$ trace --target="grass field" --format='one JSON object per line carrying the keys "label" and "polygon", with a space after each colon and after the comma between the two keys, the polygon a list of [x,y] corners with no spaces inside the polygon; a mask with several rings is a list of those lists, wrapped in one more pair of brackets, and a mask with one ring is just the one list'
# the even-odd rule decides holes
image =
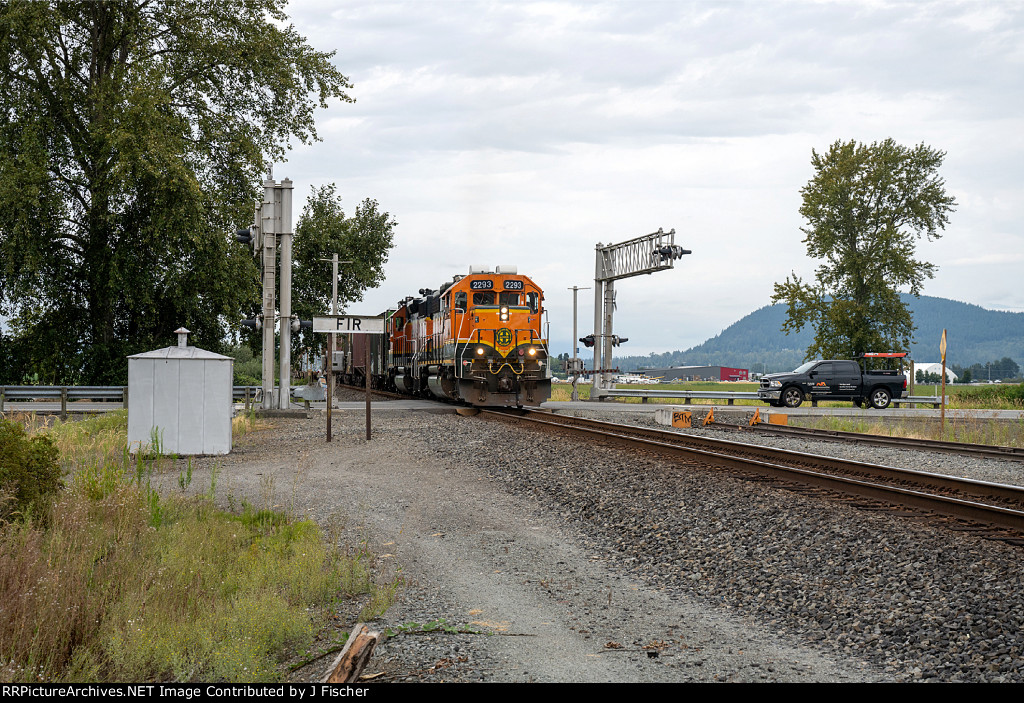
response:
{"label": "grass field", "polygon": [[895,420],[883,417],[869,418],[805,417],[791,420],[792,424],[811,428],[888,436],[917,438],[1010,447],[1024,447],[1024,419],[1008,421],[996,421],[968,416],[947,418],[943,426],[937,419],[925,422],[901,419]]}
{"label": "grass field", "polygon": [[[947,409],[1024,409],[1024,384],[996,384],[980,386],[963,386],[950,384],[946,386]],[[755,382],[688,382],[676,384],[619,384],[615,388],[626,389],[678,390],[728,392],[755,392],[760,385]],[[566,401],[571,400],[572,384],[553,384],[551,400]],[[941,386],[915,384],[914,396],[938,396],[941,392]],[[767,407],[766,403],[756,400],[735,399],[733,405]],[[820,401],[819,407],[852,407],[849,401]],[[590,385],[579,383],[578,388],[580,400],[590,400]],[[647,403],[680,404],[683,400],[667,398],[650,398]],[[720,405],[726,401],[717,399],[691,399],[691,404],[711,404]],[[641,403],[641,398],[617,398],[606,402]]]}
{"label": "grass field", "polygon": [[[191,463],[126,454],[126,414],[113,413],[45,428],[31,418],[22,420],[36,434],[47,434],[60,449],[67,484],[47,509],[0,525],[0,680],[11,682],[217,681],[234,682],[278,681],[283,677],[282,661],[309,649],[328,618],[345,601],[359,602],[353,617],[370,619],[387,609],[401,583],[397,577],[378,582],[372,555],[360,544],[339,549],[340,529],[328,536],[314,523],[259,505],[242,504],[228,512],[213,505],[216,471],[204,498],[184,496],[191,479]],[[158,493],[149,480],[159,472],[174,472],[182,492]],[[235,432],[258,431],[247,417]]]}
{"label": "grass field", "polygon": [[[1024,447],[1024,385],[1004,385],[964,386],[947,385],[948,408],[964,410],[1000,409],[1021,410],[1021,418],[1014,421],[989,421],[974,417],[948,418],[944,426],[937,422],[904,421],[891,416],[879,415],[870,419],[827,417],[793,419],[792,423],[807,427],[893,436],[916,437],[981,444]],[[619,385],[618,388],[734,392],[751,392],[757,389],[758,383],[727,382],[691,382],[676,384],[635,385]],[[552,400],[571,400],[571,384],[553,384],[552,389]],[[913,394],[920,396],[937,396],[942,388],[918,383]],[[734,405],[767,408],[763,401],[736,399]],[[852,407],[849,401],[819,402],[819,407]],[[723,404],[724,400],[706,399],[692,399],[691,405]],[[578,388],[580,399],[587,400],[590,396],[590,386],[581,384]],[[650,398],[648,403],[681,404],[682,400],[672,399]],[[603,402],[641,403],[641,398],[615,398]]]}

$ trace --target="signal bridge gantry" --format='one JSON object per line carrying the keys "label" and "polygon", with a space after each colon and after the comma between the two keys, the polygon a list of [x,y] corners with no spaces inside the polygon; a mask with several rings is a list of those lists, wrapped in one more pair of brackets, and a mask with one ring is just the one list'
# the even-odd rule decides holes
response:
{"label": "signal bridge gantry", "polygon": [[[596,244],[594,328],[594,370],[611,366],[612,347],[628,339],[613,334],[613,318],[616,294],[613,281],[674,268],[675,260],[692,252],[675,244],[675,229],[665,232],[660,227],[658,231],[616,244]],[[594,372],[592,396],[610,384],[610,374]]]}

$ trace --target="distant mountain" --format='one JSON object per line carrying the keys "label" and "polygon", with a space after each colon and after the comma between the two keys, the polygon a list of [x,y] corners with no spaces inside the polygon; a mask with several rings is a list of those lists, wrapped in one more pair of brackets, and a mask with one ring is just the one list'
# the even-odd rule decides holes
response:
{"label": "distant mountain", "polygon": [[[966,366],[1009,357],[1024,367],[1024,313],[993,311],[975,305],[938,297],[902,295],[903,299],[910,307],[916,328],[910,350],[912,358],[918,362],[939,361],[939,345],[943,328],[947,329],[947,364]],[[813,329],[807,326],[798,334],[787,335],[780,331],[786,317],[786,305],[778,304],[760,308],[728,327],[718,335],[691,349],[647,356],[615,357],[615,366],[630,371],[643,367],[661,367],[687,365],[719,365],[749,369],[754,372],[791,370],[801,363],[814,335]]]}

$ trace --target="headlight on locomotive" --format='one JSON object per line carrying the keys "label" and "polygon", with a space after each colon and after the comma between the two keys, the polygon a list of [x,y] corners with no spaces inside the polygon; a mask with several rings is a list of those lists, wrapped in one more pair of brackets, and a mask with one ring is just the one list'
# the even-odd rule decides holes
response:
{"label": "headlight on locomotive", "polygon": [[476,349],[476,353],[479,357],[480,356],[484,355],[485,351],[484,347],[479,347]]}

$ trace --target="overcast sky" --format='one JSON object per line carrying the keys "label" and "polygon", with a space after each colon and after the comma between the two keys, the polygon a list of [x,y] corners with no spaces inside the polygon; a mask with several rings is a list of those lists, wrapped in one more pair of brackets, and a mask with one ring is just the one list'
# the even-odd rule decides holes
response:
{"label": "overcast sky", "polygon": [[[615,332],[631,339],[622,353],[643,354],[690,348],[768,302],[774,285],[792,272],[811,279],[815,266],[802,245],[799,191],[812,176],[811,150],[825,151],[835,140],[922,142],[947,154],[941,173],[959,205],[940,241],[919,243],[918,256],[939,266],[923,293],[1024,313],[1024,231],[1020,209],[1024,196],[1024,4],[1017,2],[526,2],[293,0],[288,11],[299,32],[317,49],[336,51],[335,64],[353,83],[354,104],[336,104],[317,114],[321,143],[297,147],[273,175],[295,181],[296,218],[312,187],[336,182],[349,212],[365,197],[375,198],[399,223],[385,283],[347,312],[372,315],[424,287],[435,288],[472,264],[515,264],[546,290],[554,353],[568,351],[572,332],[572,286],[593,287],[595,243],[619,242],[660,229],[676,231],[676,243],[693,251],[670,271],[619,281]],[[593,290],[580,292],[580,335],[593,331]]]}

